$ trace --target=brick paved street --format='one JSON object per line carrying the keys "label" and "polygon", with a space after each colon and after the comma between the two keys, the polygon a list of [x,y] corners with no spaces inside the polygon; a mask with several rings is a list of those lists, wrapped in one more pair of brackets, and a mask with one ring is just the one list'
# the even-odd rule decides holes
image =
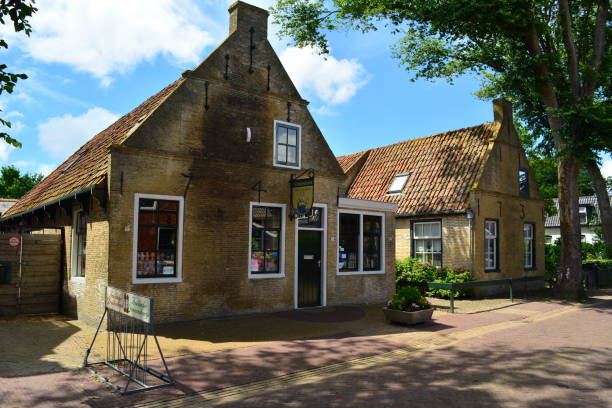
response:
{"label": "brick paved street", "polygon": [[336,328],[336,335],[320,335],[314,338],[263,342],[258,345],[171,357],[168,363],[178,384],[174,387],[123,397],[115,394],[81,370],[14,377],[0,376],[0,399],[3,407],[126,407],[141,404],[158,407],[170,407],[218,405],[232,407],[252,406],[287,407],[327,406],[494,407],[609,407],[612,403],[612,378],[608,372],[612,357],[612,298],[604,295],[605,301],[590,305],[575,305],[558,302],[530,302],[517,304],[497,310],[472,314],[437,314],[434,322],[408,329],[397,326],[368,325],[368,316],[343,314],[353,319],[347,327],[333,319],[339,314],[305,315],[284,315],[278,319],[279,326],[300,319],[330,320],[324,323]]}

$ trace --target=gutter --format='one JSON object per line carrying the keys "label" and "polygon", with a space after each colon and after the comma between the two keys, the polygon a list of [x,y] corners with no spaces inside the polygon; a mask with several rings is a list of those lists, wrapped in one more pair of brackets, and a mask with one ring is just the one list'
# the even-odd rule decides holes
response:
{"label": "gutter", "polygon": [[424,212],[408,213],[396,214],[397,219],[398,218],[408,217],[425,216],[434,216],[451,215],[455,215],[466,214],[468,210],[447,210],[449,211],[433,212]]}
{"label": "gutter", "polygon": [[37,206],[25,211],[6,217],[0,217],[0,223],[3,223],[12,219],[24,216],[25,215],[45,208],[52,205],[57,204],[62,201],[72,197],[76,198],[77,195],[84,193],[93,191],[99,185],[96,184],[77,190],[53,200]]}

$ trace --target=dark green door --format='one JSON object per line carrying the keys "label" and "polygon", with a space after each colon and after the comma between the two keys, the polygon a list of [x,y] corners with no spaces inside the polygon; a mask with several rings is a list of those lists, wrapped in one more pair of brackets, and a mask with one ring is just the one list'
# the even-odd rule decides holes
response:
{"label": "dark green door", "polygon": [[321,286],[322,278],[321,267],[322,261],[321,257],[322,251],[321,249],[322,245],[322,231],[317,231],[299,230],[298,235],[298,307],[308,307],[321,306]]}

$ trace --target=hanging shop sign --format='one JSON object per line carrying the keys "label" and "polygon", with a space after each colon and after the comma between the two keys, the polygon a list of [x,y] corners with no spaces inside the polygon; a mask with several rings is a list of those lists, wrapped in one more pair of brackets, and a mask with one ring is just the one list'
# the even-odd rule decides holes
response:
{"label": "hanging shop sign", "polygon": [[292,215],[295,217],[303,217],[310,213],[312,209],[314,201],[314,169],[309,169],[300,175],[290,180],[291,186],[291,201]]}
{"label": "hanging shop sign", "polygon": [[12,248],[18,247],[19,246],[21,241],[19,236],[15,235],[8,237],[7,242],[8,246]]}

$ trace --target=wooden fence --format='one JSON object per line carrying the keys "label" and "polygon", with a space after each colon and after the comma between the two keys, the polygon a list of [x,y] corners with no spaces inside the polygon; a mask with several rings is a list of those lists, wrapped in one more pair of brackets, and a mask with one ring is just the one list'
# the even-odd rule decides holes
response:
{"label": "wooden fence", "polygon": [[20,234],[0,234],[0,316],[13,316],[19,314],[36,314],[57,313],[59,309],[60,295],[61,291],[60,282],[61,273],[62,239],[61,234],[22,234],[21,245],[14,247],[9,247],[8,242],[9,237]]}

